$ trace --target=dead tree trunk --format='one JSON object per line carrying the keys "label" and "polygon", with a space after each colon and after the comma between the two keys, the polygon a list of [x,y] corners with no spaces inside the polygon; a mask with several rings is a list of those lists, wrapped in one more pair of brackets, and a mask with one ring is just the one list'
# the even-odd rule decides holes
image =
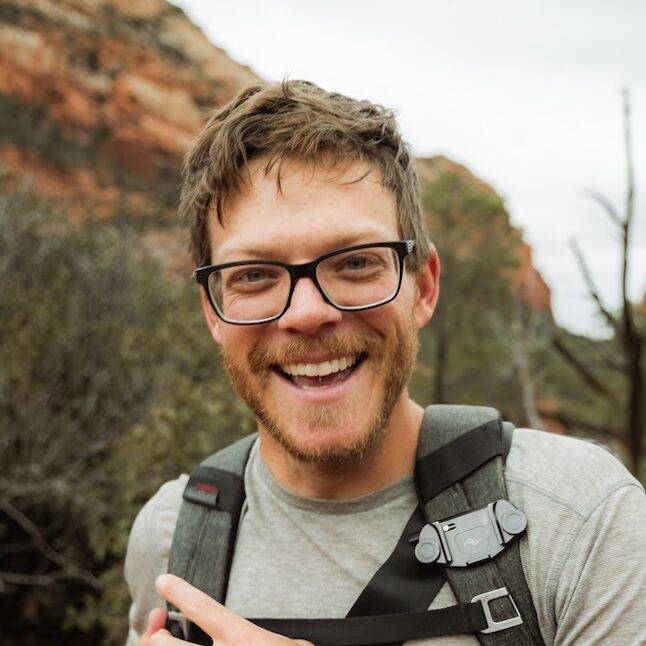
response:
{"label": "dead tree trunk", "polygon": [[[622,355],[618,367],[616,360],[610,367],[619,369],[624,376],[627,384],[625,396],[617,399],[617,418],[625,420],[624,437],[629,449],[631,466],[634,473],[639,477],[643,450],[646,419],[644,364],[644,331],[639,328],[636,320],[635,309],[628,292],[632,227],[634,222],[635,187],[633,162],[629,91],[623,89],[622,96],[623,102],[624,144],[627,181],[624,214],[620,213],[606,197],[598,193],[590,194],[602,207],[620,233],[621,247],[621,295],[622,301],[619,311],[615,313],[606,307],[596,286],[584,257],[576,242],[572,243],[573,250],[590,294],[600,312],[612,330]],[[578,373],[584,376],[586,383],[597,391],[615,399],[609,389],[564,346],[562,341],[555,339],[554,345],[564,359],[573,366]]]}

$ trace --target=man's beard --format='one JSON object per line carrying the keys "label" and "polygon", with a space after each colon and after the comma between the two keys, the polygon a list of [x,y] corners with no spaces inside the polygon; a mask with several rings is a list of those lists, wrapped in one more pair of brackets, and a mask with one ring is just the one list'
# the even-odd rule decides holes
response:
{"label": "man's beard", "polygon": [[[224,365],[236,391],[255,414],[266,431],[276,441],[293,457],[301,462],[339,465],[357,462],[376,450],[382,443],[389,420],[412,374],[418,349],[418,340],[412,317],[407,317],[405,326],[396,331],[393,342],[389,345],[374,330],[354,337],[324,336],[314,339],[303,337],[272,347],[255,346],[248,357],[248,361],[237,359],[222,346],[221,351]],[[341,446],[329,446],[303,449],[288,431],[289,424],[282,417],[293,419],[293,411],[271,411],[263,401],[263,394],[271,377],[272,366],[289,364],[312,352],[325,352],[335,356],[365,356],[384,377],[383,390],[380,403],[376,409],[364,412],[368,418],[367,429],[354,442]],[[353,401],[326,405],[310,405],[297,418],[311,428],[323,431],[346,425],[352,413]]]}

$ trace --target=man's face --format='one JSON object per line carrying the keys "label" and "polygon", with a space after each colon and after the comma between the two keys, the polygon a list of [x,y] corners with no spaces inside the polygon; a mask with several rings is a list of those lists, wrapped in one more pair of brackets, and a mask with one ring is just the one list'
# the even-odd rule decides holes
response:
{"label": "man's face", "polygon": [[[344,462],[355,460],[377,447],[392,413],[401,399],[412,370],[417,349],[417,330],[428,319],[416,309],[418,298],[415,278],[405,271],[400,293],[394,301],[368,311],[342,312],[325,302],[309,277],[297,281],[288,311],[278,320],[263,324],[247,326],[228,324],[217,318],[202,293],[202,301],[212,334],[220,344],[224,362],[236,390],[258,417],[263,430],[295,457],[303,461]],[[252,181],[228,206],[221,226],[214,217],[211,223],[212,263],[268,259],[297,264],[310,261],[327,252],[357,244],[400,239],[394,196],[382,186],[378,172],[366,164],[356,163],[343,169],[288,163],[282,167],[280,193],[274,175],[264,176],[262,159],[250,165]],[[290,375],[309,363],[318,372],[334,371],[326,376]]]}

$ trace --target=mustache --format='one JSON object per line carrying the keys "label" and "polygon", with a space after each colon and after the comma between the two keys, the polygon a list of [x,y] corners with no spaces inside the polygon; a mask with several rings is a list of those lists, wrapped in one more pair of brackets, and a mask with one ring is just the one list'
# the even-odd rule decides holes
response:
{"label": "mustache", "polygon": [[302,337],[289,340],[278,345],[256,346],[249,355],[249,365],[254,372],[261,373],[269,369],[272,365],[294,363],[298,361],[306,354],[316,352],[324,352],[338,356],[368,354],[372,356],[380,356],[383,352],[384,345],[383,340],[378,334],[369,332],[358,336],[324,336],[313,339]]}

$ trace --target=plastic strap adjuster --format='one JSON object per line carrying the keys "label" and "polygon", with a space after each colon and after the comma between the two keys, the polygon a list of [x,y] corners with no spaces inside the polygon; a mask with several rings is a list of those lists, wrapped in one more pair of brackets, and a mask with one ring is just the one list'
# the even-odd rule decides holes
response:
{"label": "plastic strap adjuster", "polygon": [[[492,633],[507,629],[524,623],[512,596],[509,593],[506,586],[498,589],[490,591],[477,595],[472,599],[472,603],[480,602],[487,622],[487,628],[482,629],[480,632],[485,633]],[[489,603],[493,600],[507,596],[513,607],[515,614],[516,615],[499,621],[494,621]]]}
{"label": "plastic strap adjuster", "polygon": [[192,475],[183,495],[184,499],[197,504],[207,506],[218,510],[218,503],[220,492],[219,487],[208,481],[199,479]]}

